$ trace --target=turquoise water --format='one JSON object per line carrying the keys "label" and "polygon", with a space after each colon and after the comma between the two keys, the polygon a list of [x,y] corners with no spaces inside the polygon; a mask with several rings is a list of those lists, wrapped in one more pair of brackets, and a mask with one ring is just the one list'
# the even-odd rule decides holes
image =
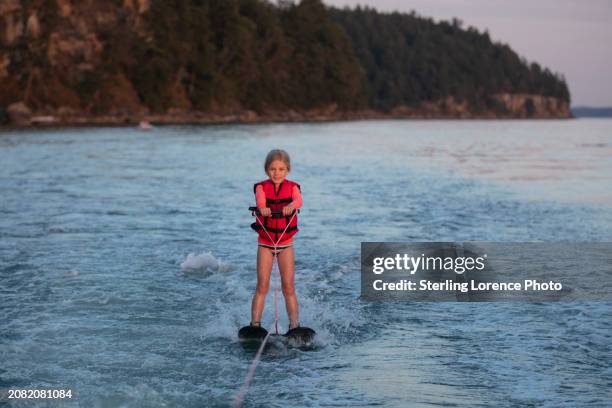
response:
{"label": "turquoise water", "polygon": [[[390,121],[251,126],[159,127],[148,133],[129,128],[95,128],[0,132],[0,362],[0,388],[72,388],[76,397],[65,406],[102,407],[228,407],[241,385],[254,354],[243,350],[235,338],[239,327],[249,322],[250,299],[255,283],[255,234],[250,230],[253,183],[264,178],[263,159],[270,148],[288,149],[293,159],[292,179],[301,183],[304,202],[296,248],[296,277],[302,323],[319,331],[318,345],[312,351],[278,348],[264,354],[244,406],[462,406],[503,406],[600,407],[612,404],[612,306],[608,303],[369,303],[360,300],[360,241],[503,241],[588,242],[612,241],[612,120],[575,120],[571,121]],[[263,322],[274,321],[273,301],[269,295]],[[283,308],[281,325],[287,327]]]}

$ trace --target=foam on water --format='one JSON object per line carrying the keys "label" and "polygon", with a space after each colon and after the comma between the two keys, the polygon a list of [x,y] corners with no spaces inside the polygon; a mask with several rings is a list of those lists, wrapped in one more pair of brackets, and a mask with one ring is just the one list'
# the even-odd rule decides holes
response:
{"label": "foam on water", "polygon": [[189,253],[184,261],[180,264],[181,270],[186,271],[207,271],[212,270],[221,272],[229,270],[229,268],[226,264],[214,257],[211,252],[203,252],[197,255],[194,253]]}

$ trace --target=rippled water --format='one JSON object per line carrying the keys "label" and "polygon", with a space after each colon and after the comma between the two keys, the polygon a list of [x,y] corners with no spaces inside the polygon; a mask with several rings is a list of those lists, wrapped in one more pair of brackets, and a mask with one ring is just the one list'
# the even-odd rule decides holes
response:
{"label": "rippled water", "polygon": [[[612,240],[612,120],[576,120],[572,121],[396,121],[250,126],[162,127],[148,133],[126,128],[19,131],[0,133],[0,388],[73,388],[76,398],[68,407],[228,406],[242,383],[253,355],[238,344],[235,332],[249,320],[250,299],[255,283],[255,235],[249,228],[253,183],[264,178],[262,161],[270,147],[286,148],[293,156],[293,179],[301,183],[305,202],[296,247],[297,286],[303,322],[319,332],[318,346],[312,351],[278,348],[264,354],[244,406],[501,406],[600,407],[612,404],[611,304],[605,303],[369,303],[360,300],[359,249],[361,241],[532,241],[595,242]],[[180,268],[191,252],[199,267],[192,270]],[[269,295],[263,322],[273,321],[273,302]]]}

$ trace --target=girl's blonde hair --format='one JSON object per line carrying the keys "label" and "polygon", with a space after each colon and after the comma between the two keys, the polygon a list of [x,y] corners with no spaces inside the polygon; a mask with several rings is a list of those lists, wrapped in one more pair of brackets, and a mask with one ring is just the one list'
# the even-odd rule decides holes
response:
{"label": "girl's blonde hair", "polygon": [[291,171],[291,166],[290,157],[288,153],[284,150],[278,149],[273,149],[267,154],[265,162],[264,168],[267,174],[268,169],[273,161],[279,160],[285,163],[288,171]]}

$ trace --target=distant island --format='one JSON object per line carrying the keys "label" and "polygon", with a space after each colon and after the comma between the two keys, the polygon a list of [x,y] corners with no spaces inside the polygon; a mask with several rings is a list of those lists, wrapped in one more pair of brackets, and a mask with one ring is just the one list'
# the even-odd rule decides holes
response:
{"label": "distant island", "polygon": [[579,106],[571,108],[574,116],[579,117],[586,117],[595,118],[602,117],[600,118],[607,117],[612,117],[612,107],[597,107]]}
{"label": "distant island", "polygon": [[481,32],[457,20],[437,22],[413,13],[382,13],[370,8],[338,9],[325,6],[320,0],[282,1],[276,3],[260,0],[179,0],[171,2],[144,0],[92,0],[85,2],[66,0],[2,0],[0,8],[0,124],[22,126],[39,125],[122,124],[146,121],[157,123],[199,123],[293,121],[314,121],[379,118],[571,118],[569,89],[563,76],[519,57],[509,46],[491,41],[487,32]]}

